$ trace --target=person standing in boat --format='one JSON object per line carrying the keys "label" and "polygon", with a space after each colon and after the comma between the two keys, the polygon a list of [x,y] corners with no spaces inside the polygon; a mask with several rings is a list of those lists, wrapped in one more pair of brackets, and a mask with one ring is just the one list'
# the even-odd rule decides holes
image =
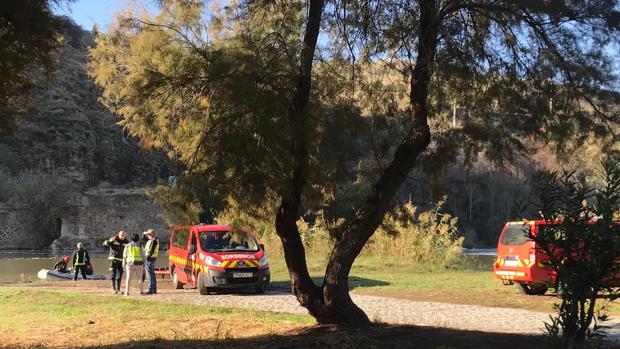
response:
{"label": "person standing in boat", "polygon": [[126,237],[126,231],[120,230],[117,235],[112,237],[104,242],[103,245],[109,247],[109,255],[108,259],[111,263],[110,267],[112,284],[114,293],[117,294],[121,292],[120,286],[122,278],[123,272],[123,254],[125,247],[129,242]]}
{"label": "person standing in boat", "polygon": [[85,280],[87,279],[86,272],[87,265],[91,262],[87,251],[83,248],[83,244],[81,242],[77,244],[77,250],[73,254],[73,262],[74,276],[73,280],[77,282],[78,274],[81,273],[83,279]]}
{"label": "person standing in boat", "polygon": [[128,297],[131,280],[134,275],[138,278],[138,285],[141,295],[143,292],[143,286],[142,273],[145,256],[139,241],[139,235],[134,233],[131,237],[131,242],[125,246],[123,257],[123,264],[126,270],[126,279],[124,295]]}
{"label": "person standing in boat", "polygon": [[150,239],[146,242],[144,251],[146,259],[145,264],[146,277],[148,282],[148,291],[144,294],[156,294],[157,290],[155,270],[155,263],[158,255],[159,247],[159,242],[153,229],[149,229],[142,234],[146,236]]}

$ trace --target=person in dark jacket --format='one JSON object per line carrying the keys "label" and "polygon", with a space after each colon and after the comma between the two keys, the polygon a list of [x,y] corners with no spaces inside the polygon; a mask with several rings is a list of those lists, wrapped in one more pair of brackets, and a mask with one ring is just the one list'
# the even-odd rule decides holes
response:
{"label": "person in dark jacket", "polygon": [[146,276],[148,284],[148,291],[143,294],[156,294],[157,290],[155,270],[155,263],[158,255],[159,249],[159,242],[153,229],[149,229],[142,234],[147,236],[149,240],[145,244],[144,252],[146,261],[145,262],[145,266]]}
{"label": "person in dark jacket", "polygon": [[85,280],[87,279],[86,272],[87,265],[91,262],[87,251],[83,248],[83,244],[81,242],[77,244],[77,250],[73,254],[73,262],[74,276],[73,280],[77,282],[78,274],[81,273],[83,279]]}
{"label": "person in dark jacket", "polygon": [[110,267],[112,284],[114,293],[117,294],[121,292],[120,286],[124,269],[123,268],[123,254],[125,247],[129,242],[126,237],[126,232],[122,230],[118,232],[118,234],[103,242],[103,245],[109,247],[109,255],[108,259],[111,263]]}

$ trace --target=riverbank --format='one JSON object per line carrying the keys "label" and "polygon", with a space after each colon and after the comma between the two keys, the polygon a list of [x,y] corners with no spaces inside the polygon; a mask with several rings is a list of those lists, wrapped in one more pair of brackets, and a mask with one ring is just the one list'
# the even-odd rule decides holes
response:
{"label": "riverbank", "polygon": [[[195,289],[173,290],[169,279],[159,280],[159,294],[151,297],[139,296],[134,288],[131,300],[111,294],[109,281],[62,282],[37,281],[27,284],[13,284],[0,287],[0,307],[7,310],[0,317],[0,330],[11,335],[13,346],[24,347],[38,346],[72,347],[72,341],[88,337],[83,347],[137,348],[141,345],[155,348],[230,347],[290,347],[298,343],[315,343],[305,347],[321,346],[321,340],[328,344],[322,346],[366,347],[364,342],[350,341],[339,344],[337,336],[348,337],[339,330],[313,326],[314,321],[291,295],[286,266],[279,256],[270,257],[272,283],[266,295],[256,295],[253,291],[233,292],[201,297]],[[384,324],[374,328],[366,339],[371,343],[375,338],[394,337],[393,347],[399,347],[402,339],[424,334],[435,341],[419,348],[468,348],[490,337],[503,339],[494,347],[503,348],[505,338],[508,344],[514,339],[536,348],[527,335],[540,334],[556,299],[553,295],[541,296],[526,296],[518,294],[516,288],[505,286],[486,270],[448,270],[426,265],[403,265],[396,262],[386,262],[379,257],[361,256],[352,269],[350,282],[353,300],[364,309],[372,320]],[[112,333],[128,326],[139,328],[138,344],[130,341],[132,334],[123,335],[111,342],[105,337],[91,332]],[[308,259],[309,270],[319,283],[327,258],[314,256]],[[613,336],[620,339],[620,323],[613,321]],[[123,321],[124,314],[135,314],[137,318],[125,326]],[[252,326],[253,330],[240,335],[234,334],[246,326]],[[40,324],[41,319],[52,319],[52,325]],[[611,307],[612,315],[618,315],[617,307]],[[70,332],[77,322],[79,329]],[[470,338],[460,343],[459,337]],[[67,322],[70,329],[64,329]]]}
{"label": "riverbank", "polygon": [[[4,311],[0,315],[0,330],[4,334],[0,348],[28,348],[32,347],[129,348],[265,348],[333,348],[481,348],[485,347],[502,348],[524,348],[541,347],[544,339],[538,336],[462,330],[425,326],[409,326],[378,324],[362,331],[335,327],[315,326],[311,316],[266,312],[253,310],[191,304],[162,302],[154,298],[141,297],[130,299],[112,295],[108,296],[83,292],[92,287],[104,289],[103,283],[90,282],[80,285],[71,292],[51,290],[46,287],[0,286],[0,305]],[[204,299],[210,298],[191,293],[194,299]],[[55,286],[72,288],[68,283],[62,282]]]}
{"label": "riverbank", "polygon": [[[428,301],[455,304],[478,305],[493,307],[506,307],[543,312],[553,312],[553,305],[557,300],[550,291],[546,296],[527,296],[519,294],[515,286],[504,286],[500,281],[495,279],[490,266],[494,256],[478,256],[479,269],[464,268],[460,270],[451,270],[428,265],[401,263],[395,260],[388,260],[375,256],[360,256],[356,261],[351,271],[350,286],[353,294],[381,296],[418,301]],[[56,259],[43,255],[29,259],[14,257],[10,259],[0,259],[0,283],[11,284],[19,283],[40,284],[36,277],[36,272],[42,268],[50,268]],[[271,290],[290,291],[289,276],[282,255],[269,256],[272,277]],[[308,256],[308,266],[311,274],[319,285],[327,262],[327,256]],[[108,265],[107,256],[94,257],[95,272],[108,274]],[[158,261],[158,266],[165,266],[167,259],[165,252]],[[620,315],[620,306],[611,306],[612,315]]]}

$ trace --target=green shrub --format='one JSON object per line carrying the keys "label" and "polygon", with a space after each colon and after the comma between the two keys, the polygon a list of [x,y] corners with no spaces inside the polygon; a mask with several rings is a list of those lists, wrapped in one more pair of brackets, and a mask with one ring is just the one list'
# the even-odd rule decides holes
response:
{"label": "green shrub", "polygon": [[148,190],[144,193],[162,208],[161,215],[169,226],[175,226],[189,224],[194,224],[198,223],[202,207],[199,201],[188,191],[182,188],[173,187],[163,183],[159,183],[155,188]]}
{"label": "green shrub", "polygon": [[620,165],[616,159],[610,160],[603,165],[604,173],[598,185],[593,186],[572,172],[543,174],[540,180],[538,205],[548,224],[539,229],[536,235],[532,236],[537,246],[548,258],[549,265],[556,272],[559,303],[555,304],[557,314],[551,316],[551,322],[544,325],[552,347],[577,349],[593,347],[599,344],[604,335],[602,323],[607,319],[605,306],[597,313],[597,307],[600,300],[612,300],[618,298],[617,288],[612,287],[618,280],[609,283],[602,281],[609,276],[618,275],[617,257],[620,253],[620,227],[616,220],[620,211]]}

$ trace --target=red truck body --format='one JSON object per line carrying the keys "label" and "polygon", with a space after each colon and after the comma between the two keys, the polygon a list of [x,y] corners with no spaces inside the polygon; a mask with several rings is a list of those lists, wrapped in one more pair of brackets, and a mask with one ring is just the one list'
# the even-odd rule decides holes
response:
{"label": "red truck body", "polygon": [[[555,287],[557,274],[549,264],[549,258],[541,249],[536,247],[536,243],[530,238],[530,234],[536,236],[541,227],[550,223],[544,220],[527,220],[506,223],[499,238],[497,249],[497,258],[493,266],[495,277],[503,281],[506,286],[516,284],[521,293],[533,295],[542,295],[550,288]],[[611,277],[604,278],[604,282],[607,286],[620,287],[620,273]]]}

